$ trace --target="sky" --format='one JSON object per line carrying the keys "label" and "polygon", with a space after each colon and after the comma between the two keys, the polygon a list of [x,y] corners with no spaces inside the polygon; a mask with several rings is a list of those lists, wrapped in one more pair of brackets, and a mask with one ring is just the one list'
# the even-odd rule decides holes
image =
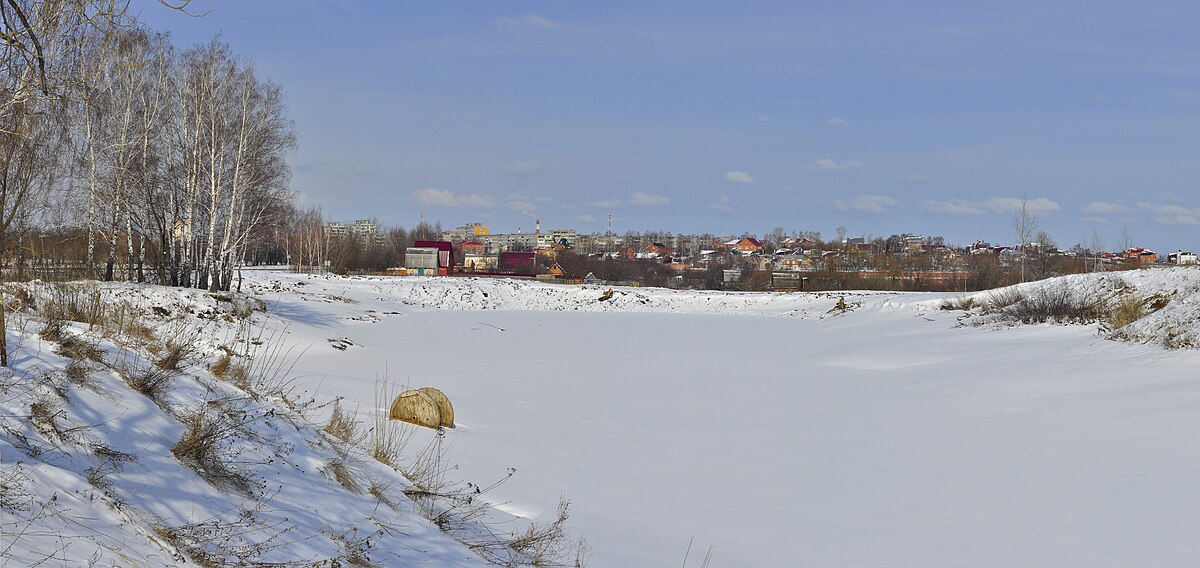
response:
{"label": "sky", "polygon": [[614,230],[763,235],[776,228],[872,238],[907,233],[944,237],[948,243],[1014,243],[1013,212],[1023,204],[1061,248],[1098,243],[1110,251],[1126,243],[1162,251],[1200,250],[1200,5],[1186,2],[800,2],[492,1],[416,2],[326,0],[192,0],[193,17],[166,9],[154,0],[132,0],[131,9],[152,29],[169,32],[181,48],[219,36],[285,91],[299,137],[292,182],[302,207],[319,206],[330,220],[377,219],[381,225],[413,227],[421,217],[448,227],[479,221],[495,232],[560,228],[603,233],[612,214]]}

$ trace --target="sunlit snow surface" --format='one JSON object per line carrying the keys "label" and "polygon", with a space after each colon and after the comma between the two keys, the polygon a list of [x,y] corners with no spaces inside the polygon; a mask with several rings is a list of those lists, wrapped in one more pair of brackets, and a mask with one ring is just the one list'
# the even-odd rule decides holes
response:
{"label": "sunlit snow surface", "polygon": [[[315,277],[263,271],[248,276],[248,286],[269,305],[269,328],[286,330],[287,341],[305,350],[295,367],[300,386],[326,398],[343,395],[365,418],[375,405],[377,384],[438,387],[454,402],[458,427],[447,433],[452,478],[488,485],[516,467],[516,476],[487,495],[509,513],[547,520],[562,495],[572,502],[571,527],[592,545],[591,567],[680,566],[690,541],[692,566],[712,547],[712,566],[1186,566],[1200,558],[1200,491],[1200,354],[1102,338],[1098,326],[975,326],[962,312],[937,309],[945,294],[847,293],[848,312],[832,311],[840,295],[717,293],[618,288],[611,301],[598,302],[604,288],[479,279]],[[1136,324],[1149,329],[1194,327],[1198,271],[1154,270],[1123,276],[1140,291],[1173,291],[1172,307]],[[1086,276],[1070,281],[1080,291],[1113,287],[1112,276]]]}

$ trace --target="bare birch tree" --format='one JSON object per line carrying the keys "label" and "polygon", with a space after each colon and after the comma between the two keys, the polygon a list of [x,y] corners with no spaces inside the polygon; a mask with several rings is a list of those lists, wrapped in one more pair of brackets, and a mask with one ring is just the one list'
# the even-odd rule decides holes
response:
{"label": "bare birch tree", "polygon": [[1038,227],[1038,221],[1036,213],[1030,210],[1027,195],[1023,195],[1019,209],[1013,215],[1012,224],[1017,242],[1017,247],[1021,254],[1021,282],[1025,282],[1025,263],[1027,251],[1027,247],[1030,243]]}

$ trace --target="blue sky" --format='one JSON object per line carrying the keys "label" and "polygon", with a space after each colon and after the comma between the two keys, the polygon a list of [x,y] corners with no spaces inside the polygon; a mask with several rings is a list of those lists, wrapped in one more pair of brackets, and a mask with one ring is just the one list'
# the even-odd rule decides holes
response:
{"label": "blue sky", "polygon": [[905,232],[943,236],[952,243],[1013,241],[1012,210],[1024,197],[1043,228],[1064,248],[1099,237],[1108,249],[1117,248],[1125,231],[1136,244],[1162,251],[1200,248],[1200,6],[1185,2],[605,2],[513,1],[412,2],[329,0],[193,0],[194,19],[162,8],[153,0],[134,0],[133,8],[152,28],[170,32],[179,46],[205,41],[217,34],[285,90],[300,138],[293,185],[304,205],[319,204],[331,219],[378,218],[382,224],[412,226],[421,214],[448,227],[479,220],[499,233],[534,227],[603,231],[610,213],[616,230],[765,234],[775,227],[872,236]]}

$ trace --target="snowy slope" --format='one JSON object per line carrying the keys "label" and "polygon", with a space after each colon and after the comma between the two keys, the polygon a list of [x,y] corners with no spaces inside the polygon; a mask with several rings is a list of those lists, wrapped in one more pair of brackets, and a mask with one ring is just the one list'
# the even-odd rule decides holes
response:
{"label": "snowy slope", "polygon": [[[252,367],[250,380],[261,379],[256,396],[211,376],[204,368],[212,355],[203,346],[220,342],[236,347],[236,329],[249,321],[223,317],[236,312],[236,306],[199,292],[147,287],[73,285],[81,294],[48,293],[50,288],[32,284],[16,296],[28,305],[25,313],[9,314],[11,367],[0,372],[0,486],[0,566],[114,566],[279,565],[334,566],[359,561],[384,566],[485,566],[476,555],[424,519],[403,492],[412,485],[395,471],[325,435],[280,396],[286,391],[270,388],[275,369]],[[163,340],[185,338],[200,331],[227,331],[228,335],[195,342],[199,347],[154,398],[133,389],[124,376],[141,376],[158,368],[152,362],[154,347],[132,335],[70,323],[55,341],[42,338],[43,321],[33,316],[69,296],[100,300],[80,305],[135,306]],[[198,413],[207,420],[224,420],[225,435],[217,436],[215,453],[225,470],[194,466],[172,452]],[[55,353],[68,343],[93,346],[91,359],[73,360]],[[354,482],[337,479],[340,466]]]}
{"label": "snowy slope", "polygon": [[378,382],[439,388],[452,397],[460,426],[447,434],[457,477],[485,484],[514,466],[517,475],[490,495],[505,511],[534,519],[551,513],[561,493],[573,502],[572,527],[592,543],[592,567],[680,565],[690,540],[692,563],[711,544],[714,566],[846,565],[867,566],[1067,566],[1188,565],[1200,552],[1187,530],[1200,522],[1200,501],[1189,488],[1200,467],[1192,442],[1200,436],[1197,352],[1161,349],[1165,320],[1181,326],[1172,333],[1193,334],[1199,272],[1180,269],[1079,277],[1063,281],[1083,295],[1131,285],[1140,294],[1168,294],[1170,303],[1138,323],[1137,343],[1108,341],[1100,325],[999,325],[980,313],[938,309],[957,295],[860,293],[843,295],[849,311],[834,310],[839,295],[780,295],[616,289],[610,301],[598,301],[604,289],[488,279],[344,279],[263,273],[252,278],[271,313],[285,321],[289,341],[310,347],[301,360],[305,384],[320,396],[344,396],[370,411]]}

